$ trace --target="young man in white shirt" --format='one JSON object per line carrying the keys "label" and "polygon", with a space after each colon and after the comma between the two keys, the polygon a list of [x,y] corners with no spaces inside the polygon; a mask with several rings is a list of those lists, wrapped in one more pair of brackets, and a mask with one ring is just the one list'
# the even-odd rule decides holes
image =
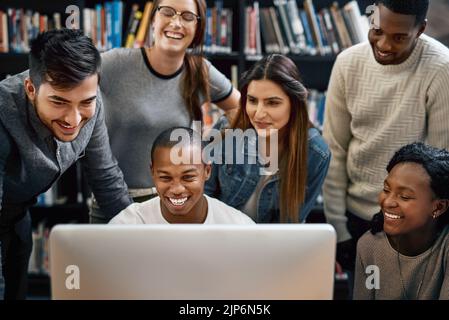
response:
{"label": "young man in white shirt", "polygon": [[[159,196],[141,203],[134,203],[117,215],[110,223],[115,224],[158,224],[181,223],[216,224],[251,224],[255,223],[248,216],[218,200],[207,196],[203,194],[205,181],[210,177],[211,165],[204,163],[201,156],[204,146],[198,133],[189,128],[183,127],[175,127],[164,131],[156,138],[151,151],[151,173],[157,192]],[[177,140],[181,136],[181,141]]]}

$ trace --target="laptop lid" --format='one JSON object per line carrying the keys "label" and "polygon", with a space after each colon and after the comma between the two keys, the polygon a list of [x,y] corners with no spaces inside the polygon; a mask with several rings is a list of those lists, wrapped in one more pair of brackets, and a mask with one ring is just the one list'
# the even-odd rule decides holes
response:
{"label": "laptop lid", "polygon": [[336,237],[333,227],[327,224],[268,224],[246,225],[59,225],[53,228],[50,237],[50,262],[52,299],[230,299],[234,300],[245,299],[332,299],[333,292]]}

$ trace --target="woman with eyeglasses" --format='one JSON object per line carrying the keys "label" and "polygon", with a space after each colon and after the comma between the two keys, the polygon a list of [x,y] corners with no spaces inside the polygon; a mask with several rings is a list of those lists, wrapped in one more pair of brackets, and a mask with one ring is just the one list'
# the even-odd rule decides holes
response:
{"label": "woman with eyeglasses", "polygon": [[[204,0],[154,0],[150,16],[150,24],[155,40],[151,47],[138,49],[115,49],[102,54],[101,88],[111,146],[113,153],[117,159],[133,199],[140,202],[148,199],[156,195],[150,172],[149,154],[155,137],[165,129],[176,126],[191,126],[193,120],[202,121],[201,105],[206,102],[212,102],[228,113],[237,107],[240,95],[227,78],[202,56],[202,48],[205,32],[206,4]],[[95,203],[91,212],[91,221],[97,221]]]}

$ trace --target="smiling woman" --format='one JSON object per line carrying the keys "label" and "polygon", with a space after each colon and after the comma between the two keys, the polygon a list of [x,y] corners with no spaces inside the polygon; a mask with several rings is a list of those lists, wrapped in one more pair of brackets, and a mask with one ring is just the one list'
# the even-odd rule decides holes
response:
{"label": "smiling woman", "polygon": [[[447,187],[449,183],[449,152],[443,149],[437,149],[418,142],[403,147],[394,155],[387,167],[388,175],[385,180],[383,189],[378,197],[381,210],[373,219],[371,232],[368,232],[358,241],[354,299],[449,299],[449,193]],[[366,274],[367,267],[375,265],[379,268],[379,286],[374,288],[367,285],[370,274]]]}
{"label": "smiling woman", "polygon": [[[257,222],[268,223],[288,222],[293,223],[304,222],[315,203],[328,169],[330,154],[327,145],[316,128],[310,123],[307,108],[307,91],[300,80],[299,71],[293,61],[287,57],[279,54],[271,54],[259,61],[242,76],[240,89],[242,96],[240,109],[230,126],[225,118],[216,125],[220,130],[228,126],[239,130],[256,129],[260,156],[267,155],[271,158],[277,157],[279,165],[279,170],[264,176],[260,174],[262,167],[266,169],[262,162],[256,163],[248,160],[254,147],[250,141],[246,144],[240,141],[232,145],[234,154],[243,152],[246,159],[245,163],[231,166],[224,160],[213,165],[212,177],[206,184],[206,193],[219,199],[249,215]],[[279,150],[278,154],[269,155],[267,150]],[[226,148],[224,153],[229,153],[227,142],[221,144]],[[245,145],[243,150],[237,146]],[[274,143],[278,148],[271,148]]]}
{"label": "smiling woman", "polygon": [[[154,42],[150,48],[132,49],[115,49],[103,54],[103,59],[100,84],[106,113],[106,119],[112,150],[123,172],[132,196],[139,202],[141,196],[154,198],[154,183],[150,174],[148,155],[156,136],[166,129],[175,126],[190,127],[193,120],[202,120],[201,106],[207,102],[214,102],[226,112],[238,107],[239,93],[232,86],[231,82],[202,56],[202,51],[205,28],[205,16],[206,4],[204,0],[155,0],[150,15],[150,26],[153,32]],[[92,216],[97,216],[94,209]]]}

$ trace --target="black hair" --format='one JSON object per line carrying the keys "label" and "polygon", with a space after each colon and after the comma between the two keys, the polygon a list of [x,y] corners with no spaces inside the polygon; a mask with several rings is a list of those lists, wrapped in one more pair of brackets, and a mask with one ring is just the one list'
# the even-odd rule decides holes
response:
{"label": "black hair", "polygon": [[76,87],[80,82],[93,75],[99,73],[101,62],[101,58],[99,52],[93,44],[91,39],[83,35],[82,31],[69,29],[61,29],[40,33],[31,43],[31,49],[29,57],[29,67],[30,77],[37,91],[42,83],[48,83],[52,86],[59,89],[70,89]]}
{"label": "black hair", "polygon": [[[176,145],[185,139],[186,135],[188,135],[189,142],[191,145],[196,144],[200,145],[201,149],[201,153],[203,151],[206,144],[206,142],[202,141],[201,135],[196,131],[190,128],[181,126],[176,126],[178,127],[173,127],[165,130],[158,135],[154,141],[151,150],[151,162],[153,163],[154,158],[154,154],[157,147],[166,147],[170,148]],[[174,141],[173,137],[177,138]],[[174,135],[172,138],[172,134]]]}
{"label": "black hair", "polygon": [[[416,163],[421,165],[427,173],[430,179],[430,186],[436,199],[449,199],[449,152],[446,150],[433,147],[419,142],[415,142],[399,149],[394,155],[386,167],[388,174],[397,164],[404,163]],[[383,230],[383,216],[382,212],[378,212],[373,218],[371,222],[371,232],[374,234]],[[438,218],[437,223],[438,228],[440,229],[449,224],[449,209]]]}
{"label": "black hair", "polygon": [[412,15],[416,16],[415,24],[418,25],[423,23],[426,18],[429,5],[429,0],[376,0],[376,4],[382,4],[390,10],[394,12],[399,14]]}

